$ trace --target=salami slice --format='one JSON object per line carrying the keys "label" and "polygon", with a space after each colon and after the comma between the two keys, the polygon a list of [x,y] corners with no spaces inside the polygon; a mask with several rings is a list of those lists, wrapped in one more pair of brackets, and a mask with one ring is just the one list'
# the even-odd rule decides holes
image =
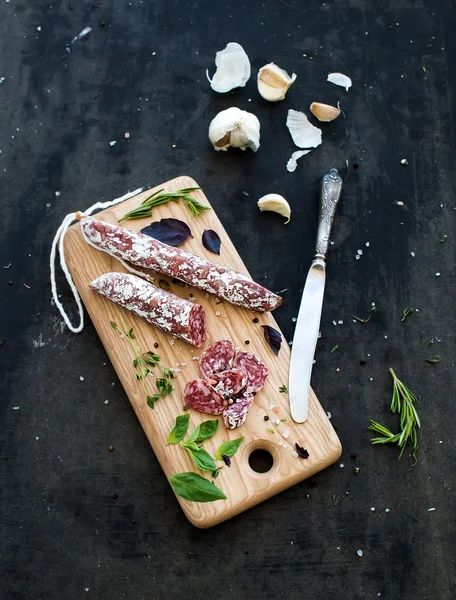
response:
{"label": "salami slice", "polygon": [[235,348],[233,343],[228,340],[219,340],[204,351],[199,362],[200,369],[203,377],[208,377],[215,373],[231,369],[232,364],[235,354]]}
{"label": "salami slice", "polygon": [[253,401],[253,395],[249,393],[245,392],[235,402],[223,411],[223,418],[224,424],[227,429],[234,429],[243,425],[246,419],[248,411]]}
{"label": "salami slice", "polygon": [[269,371],[265,364],[254,354],[247,352],[241,352],[237,354],[235,364],[236,368],[240,368],[245,370],[247,374],[247,392],[259,392],[263,387],[267,378]]}
{"label": "salami slice", "polygon": [[228,401],[223,398],[208,382],[200,379],[196,379],[187,383],[184,392],[183,400],[186,405],[200,412],[212,415],[220,415],[228,405]]}
{"label": "salami slice", "polygon": [[126,308],[159,328],[199,347],[205,342],[205,315],[204,308],[185,299],[163,290],[151,284],[140,278],[130,274],[112,272],[104,274],[90,283],[90,287],[114,302]]}
{"label": "salami slice", "polygon": [[91,217],[85,217],[81,223],[81,230],[87,243],[115,257],[139,266],[151,269],[157,272],[180,280],[187,284],[213,294],[231,303],[259,312],[271,311],[280,306],[283,299],[244,275],[223,266],[216,265],[202,258],[175,247],[171,247],[143,234],[118,226],[109,224]]}
{"label": "salami slice", "polygon": [[232,369],[213,374],[206,378],[206,381],[219,393],[225,398],[230,398],[240,393],[245,387],[247,383],[247,372],[243,369]]}

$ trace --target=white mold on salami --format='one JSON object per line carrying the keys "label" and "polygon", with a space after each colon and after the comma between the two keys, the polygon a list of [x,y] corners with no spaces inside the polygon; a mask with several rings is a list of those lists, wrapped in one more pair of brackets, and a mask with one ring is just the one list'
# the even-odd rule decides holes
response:
{"label": "white mold on salami", "polygon": [[211,293],[232,303],[259,312],[271,311],[280,306],[283,299],[244,275],[225,267],[216,265],[204,259],[177,248],[166,245],[148,236],[114,225],[109,224],[90,217],[85,217],[81,223],[81,230],[86,241],[97,248],[121,260],[130,262],[135,265],[151,269],[159,273],[178,279],[187,284]]}
{"label": "white mold on salami", "polygon": [[225,398],[231,398],[237,395],[245,388],[247,381],[247,372],[243,369],[231,369],[216,373],[214,373],[205,379],[218,393],[220,393]]}
{"label": "white mold on salami", "polygon": [[199,347],[205,342],[205,313],[203,307],[193,304],[182,298],[161,289],[133,275],[122,273],[106,273],[90,283],[90,287],[107,298],[133,312],[159,328]]}
{"label": "white mold on salami", "polygon": [[183,400],[184,404],[200,412],[211,415],[220,415],[228,405],[228,403],[206,380],[196,379],[187,383],[184,392]]}
{"label": "white mold on salami", "polygon": [[231,430],[242,426],[246,420],[248,411],[253,401],[253,395],[246,392],[234,403],[223,411],[223,419],[225,427]]}
{"label": "white mold on salami", "polygon": [[269,371],[265,364],[256,355],[249,352],[239,352],[236,357],[235,364],[236,368],[243,368],[247,373],[247,391],[254,392],[260,391],[263,387],[267,378]]}

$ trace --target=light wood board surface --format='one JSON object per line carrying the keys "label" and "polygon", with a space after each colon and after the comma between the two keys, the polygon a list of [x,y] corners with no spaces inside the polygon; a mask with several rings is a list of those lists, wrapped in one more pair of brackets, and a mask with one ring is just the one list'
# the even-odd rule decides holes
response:
{"label": "light wood board surface", "polygon": [[[212,295],[207,299],[202,291],[170,282],[171,292],[187,297],[192,293],[197,302],[205,307],[207,342],[200,350],[167,334],[89,289],[88,284],[102,273],[125,270],[116,259],[85,244],[78,223],[69,229],[65,242],[65,251],[69,268],[89,314],[136,414],[167,477],[180,472],[193,471],[209,479],[211,474],[199,472],[186,452],[177,445],[165,445],[177,415],[184,414],[182,396],[186,382],[200,376],[197,360],[203,349],[219,339],[229,339],[242,349],[256,353],[268,366],[270,374],[263,390],[257,394],[244,426],[233,431],[226,430],[221,418],[216,436],[204,442],[204,448],[213,456],[221,443],[242,436],[246,436],[229,469],[225,465],[215,483],[229,499],[206,503],[195,503],[176,496],[189,520],[197,527],[206,528],[221,522],[263,501],[318,472],[336,461],[342,452],[339,439],[313,391],[310,396],[309,417],[305,424],[295,424],[290,417],[288,396],[279,392],[279,387],[287,384],[290,356],[289,344],[284,342],[277,358],[264,341],[262,325],[267,324],[279,329],[271,313],[259,314],[220,301]],[[186,241],[182,248],[218,264],[225,265],[248,275],[248,271],[214,211],[210,211],[193,218],[184,202],[172,202],[154,209],[153,218],[121,222],[124,227],[139,230],[153,221],[172,216],[189,224],[194,237]],[[175,389],[170,396],[158,402],[154,410],[148,407],[141,385],[136,379],[132,363],[134,356],[132,348],[110,325],[110,320],[120,323],[120,314],[128,327],[133,327],[141,351],[153,350],[159,354],[163,366],[179,369],[174,380]],[[149,190],[95,216],[114,225],[128,211],[137,206],[152,191]],[[267,473],[257,473],[249,466],[249,457],[254,449],[265,449],[273,456],[273,466]],[[209,252],[201,244],[203,229],[213,229],[220,235],[222,243],[220,256]],[[170,191],[197,186],[194,180],[184,175],[153,189],[165,188]],[[190,410],[190,431],[203,420],[215,418]],[[301,459],[292,455],[296,441],[309,451],[309,459]],[[202,191],[194,193],[202,204],[211,205]],[[275,426],[274,420],[287,418]],[[267,427],[273,427],[274,433],[267,432]],[[252,322],[256,316],[260,323]],[[264,421],[265,414],[271,418]]]}

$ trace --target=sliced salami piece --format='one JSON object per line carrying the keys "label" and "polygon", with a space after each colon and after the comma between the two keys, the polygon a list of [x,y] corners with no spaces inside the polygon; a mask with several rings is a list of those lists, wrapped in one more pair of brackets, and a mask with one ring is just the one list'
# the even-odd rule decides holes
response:
{"label": "sliced salami piece", "polygon": [[234,429],[243,425],[246,419],[248,411],[252,403],[254,398],[252,394],[245,392],[235,402],[223,411],[223,418],[224,424],[227,429]]}
{"label": "sliced salami piece", "polygon": [[89,284],[91,288],[109,299],[133,312],[159,328],[180,338],[198,347],[204,343],[206,337],[205,332],[205,315],[204,308],[185,299],[163,290],[147,282],[139,277],[129,274],[112,272],[104,274]]}
{"label": "sliced salami piece", "polygon": [[220,415],[228,405],[228,401],[223,398],[208,382],[200,379],[196,379],[187,383],[184,392],[183,400],[186,405],[200,412],[212,415]]}
{"label": "sliced salami piece", "polygon": [[206,381],[219,393],[225,398],[229,398],[235,396],[245,388],[247,383],[247,372],[243,369],[231,369],[216,373],[215,373],[206,378]]}
{"label": "sliced salami piece", "polygon": [[216,265],[202,258],[175,247],[164,244],[146,235],[118,226],[109,224],[91,217],[85,217],[81,223],[81,230],[87,243],[115,257],[131,263],[180,280],[187,284],[213,294],[231,303],[259,312],[271,311],[280,306],[283,299],[244,275],[223,266]]}
{"label": "sliced salami piece", "polygon": [[265,364],[254,354],[247,352],[238,352],[235,363],[236,368],[241,368],[245,370],[247,374],[247,392],[259,392],[263,387],[267,378],[269,371]]}
{"label": "sliced salami piece", "polygon": [[203,377],[211,376],[212,374],[231,369],[233,359],[235,355],[235,348],[233,343],[228,340],[221,340],[208,347],[202,354],[199,363],[200,369]]}

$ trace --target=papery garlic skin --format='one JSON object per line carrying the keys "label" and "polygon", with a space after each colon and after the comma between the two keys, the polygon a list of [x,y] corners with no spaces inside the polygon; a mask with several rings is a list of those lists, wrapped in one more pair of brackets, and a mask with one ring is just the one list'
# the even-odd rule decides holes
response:
{"label": "papery garlic skin", "polygon": [[325,104],[317,102],[313,102],[310,106],[310,110],[315,117],[321,122],[330,122],[334,120],[339,116],[341,111],[340,108]]}
{"label": "papery garlic skin", "polygon": [[219,151],[221,150],[226,151],[229,147],[240,148],[244,150],[249,147],[256,152],[260,146],[260,122],[254,114],[242,110],[236,107],[232,107],[217,114],[210,124],[209,129],[209,138],[215,150]]}
{"label": "papery garlic skin", "polygon": [[295,145],[301,148],[314,148],[320,145],[322,141],[322,134],[321,130],[310,123],[306,115],[299,111],[293,109],[289,109],[286,124],[289,130]]}
{"label": "papery garlic skin", "polygon": [[332,83],[338,86],[345,88],[348,93],[350,87],[352,86],[352,82],[351,78],[339,72],[333,73],[328,73],[327,81]]}
{"label": "papery garlic skin", "polygon": [[273,102],[279,101],[284,99],[289,88],[297,78],[294,72],[290,78],[288,73],[273,63],[269,63],[261,68],[259,71],[257,80],[258,90],[260,94],[265,100]]}
{"label": "papery garlic skin", "polygon": [[307,149],[309,150],[303,150],[294,152],[288,161],[286,167],[289,172],[293,172],[296,170],[297,166],[297,160],[301,158],[305,155],[312,151],[312,149]]}
{"label": "papery garlic skin", "polygon": [[257,203],[258,208],[262,212],[266,211],[270,211],[275,212],[287,218],[286,224],[290,221],[291,215],[291,208],[289,204],[286,199],[282,196],[274,193],[270,193],[262,197]]}
{"label": "papery garlic skin", "polygon": [[211,80],[207,69],[206,74],[213,90],[219,93],[226,93],[237,87],[245,87],[246,82],[249,80],[251,73],[251,65],[248,57],[241,45],[235,42],[229,42],[225,49],[216,53],[215,62],[217,69]]}

